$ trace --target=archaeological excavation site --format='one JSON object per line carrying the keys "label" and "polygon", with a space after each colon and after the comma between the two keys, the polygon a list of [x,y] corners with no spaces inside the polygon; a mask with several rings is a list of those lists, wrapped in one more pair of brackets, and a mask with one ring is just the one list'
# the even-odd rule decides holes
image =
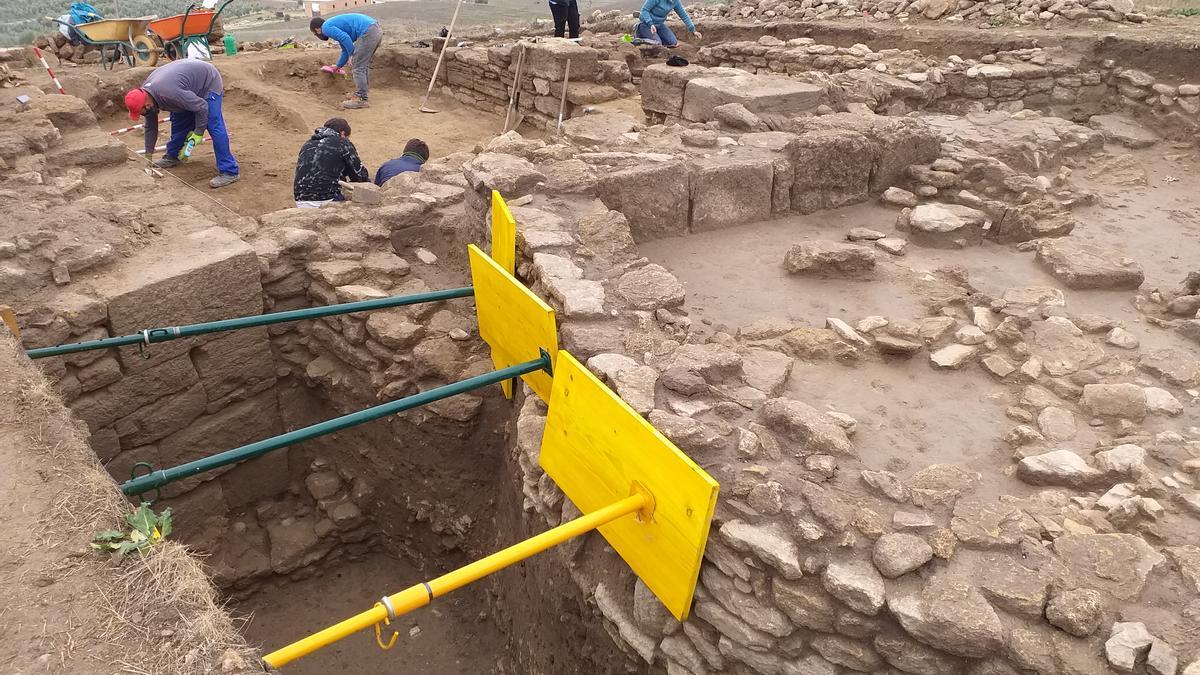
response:
{"label": "archaeological excavation site", "polygon": [[[122,98],[155,71],[48,55],[53,78],[31,49],[0,52],[0,314],[0,596],[0,671],[7,673],[285,673],[797,675],[1200,675],[1200,48],[1188,23],[1137,12],[1129,0],[802,0],[693,8],[702,40],[682,30],[677,50],[628,42],[629,12],[594,12],[577,42],[498,27],[420,46],[385,40],[371,65],[371,108],[340,111],[352,80],[320,70],[337,53],[318,43],[281,51],[268,43],[211,58],[224,80],[224,118],[242,179],[215,191],[211,143],[173,169],[149,165]],[[297,209],[292,183],[299,149],[331,117],[344,117],[370,175],[417,137],[429,144],[429,161],[382,184],[345,184],[345,202]]]}

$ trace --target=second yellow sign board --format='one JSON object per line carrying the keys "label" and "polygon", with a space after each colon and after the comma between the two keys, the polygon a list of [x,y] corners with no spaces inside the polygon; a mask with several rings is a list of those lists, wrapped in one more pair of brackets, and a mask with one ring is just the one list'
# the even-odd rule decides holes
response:
{"label": "second yellow sign board", "polygon": [[[493,364],[499,369],[537,359],[544,349],[553,362],[558,352],[557,334],[554,310],[475,245],[468,248],[480,336],[490,346]],[[543,401],[549,401],[551,393],[551,376],[541,370],[521,377]]]}
{"label": "second yellow sign board", "polygon": [[671,613],[682,622],[688,616],[718,494],[718,483],[607,387],[566,351],[561,351],[556,361],[552,395],[540,453],[540,465],[582,513],[590,513],[630,495],[635,484],[652,495],[655,502],[653,515],[648,521],[629,516],[600,527],[599,531]]}

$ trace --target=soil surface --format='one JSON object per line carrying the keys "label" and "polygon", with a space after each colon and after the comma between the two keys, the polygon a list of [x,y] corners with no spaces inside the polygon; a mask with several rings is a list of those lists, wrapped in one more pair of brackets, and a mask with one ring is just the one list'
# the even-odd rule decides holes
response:
{"label": "soil surface", "polygon": [[[296,66],[298,75],[260,72],[264,62],[280,60],[274,53],[264,52],[217,60],[226,86],[224,117],[231,136],[232,150],[239,163],[242,181],[216,191],[206,184],[215,175],[212,147],[201,146],[188,163],[170,172],[244,216],[253,216],[294,206],[292,187],[296,157],[313,130],[332,117],[343,117],[352,125],[351,139],[372,176],[382,163],[400,155],[409,138],[421,138],[429,145],[433,158],[469,149],[500,131],[501,119],[464,106],[453,98],[434,92],[429,104],[440,111],[434,115],[417,112],[427,88],[408,83],[388,84],[372,82],[370,109],[342,111],[338,105],[353,93],[353,80],[320,73],[306,61]],[[115,115],[103,121],[104,128],[117,129],[130,125],[127,115]],[[140,152],[143,146],[140,132],[120,136],[130,148]],[[158,145],[167,143],[169,125],[163,125]],[[383,74],[373,72],[375,81],[383,79]],[[182,200],[186,191],[176,184]]]}
{"label": "soil surface", "polygon": [[[391,650],[381,651],[371,630],[363,631],[288,665],[286,671],[297,675],[339,673],[475,673],[494,672],[493,665],[500,657],[504,639],[484,611],[485,585],[467,586],[403,617],[381,632],[386,645],[392,630],[400,634]],[[303,581],[279,585],[248,598],[233,609],[235,614],[252,613],[243,630],[247,640],[267,653],[370,608],[380,596],[394,593],[427,577],[408,562],[385,554],[375,554],[365,559],[343,564]]]}
{"label": "soil surface", "polygon": [[111,479],[100,469],[85,437],[48,383],[19,353],[8,331],[0,325],[0,464],[0,579],[0,672],[18,675],[28,673],[159,673],[205,670],[220,661],[219,673],[250,673],[253,660],[228,619],[214,604],[215,593],[195,559],[174,543],[164,543],[145,553],[116,561],[87,547],[94,533],[118,526],[117,515],[126,502]]}
{"label": "soil surface", "polygon": [[[1176,333],[1150,328],[1131,303],[1132,291],[1070,290],[1036,262],[1034,253],[988,242],[980,246],[949,250],[910,246],[901,258],[877,252],[878,265],[872,279],[818,278],[789,275],[782,266],[783,254],[792,244],[807,240],[842,240],[849,228],[864,227],[893,235],[897,209],[875,201],[804,216],[792,216],[730,228],[639,244],[643,255],[666,266],[686,286],[690,318],[710,325],[709,331],[733,331],[761,319],[786,319],[821,328],[828,316],[852,323],[871,314],[895,319],[923,316],[922,296],[914,280],[942,266],[962,266],[978,291],[999,298],[1007,288],[1031,286],[1056,287],[1065,292],[1071,314],[1099,313],[1123,322],[1147,348],[1175,348],[1189,354],[1195,348]],[[1033,492],[1005,475],[1012,462],[1007,451],[996,452],[1013,423],[1004,417],[1009,401],[1005,389],[978,370],[937,373],[937,394],[929,390],[933,375],[925,358],[848,366],[833,362],[795,362],[787,394],[823,409],[845,413],[859,420],[856,442],[871,448],[874,465],[901,473],[934,463],[965,463],[985,476],[980,492],[985,497]],[[1132,151],[1109,144],[1105,153],[1075,171],[1073,180],[1098,197],[1095,204],[1079,209],[1071,239],[1125,252],[1146,270],[1144,290],[1174,287],[1200,259],[1200,201],[1186,177],[1200,172],[1200,160],[1193,149],[1181,150],[1162,142],[1152,148]],[[1092,429],[1081,424],[1075,443],[1085,447],[1101,440]]]}

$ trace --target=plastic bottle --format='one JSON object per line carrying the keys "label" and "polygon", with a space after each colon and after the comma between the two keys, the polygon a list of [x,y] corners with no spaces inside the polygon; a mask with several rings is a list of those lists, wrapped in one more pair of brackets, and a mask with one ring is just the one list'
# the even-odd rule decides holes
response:
{"label": "plastic bottle", "polygon": [[224,37],[225,56],[231,56],[237,54],[237,45],[235,37],[231,34],[227,33]]}
{"label": "plastic bottle", "polygon": [[185,161],[189,159],[196,145],[195,139],[189,139],[183,148],[181,153],[182,157]]}

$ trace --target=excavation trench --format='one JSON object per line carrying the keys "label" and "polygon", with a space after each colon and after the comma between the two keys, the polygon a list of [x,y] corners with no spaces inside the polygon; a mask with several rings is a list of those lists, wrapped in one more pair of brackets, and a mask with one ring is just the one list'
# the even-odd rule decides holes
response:
{"label": "excavation trench", "polygon": [[[546,529],[529,520],[512,434],[522,399],[506,401],[497,385],[166,485],[156,506],[173,508],[176,539],[199,553],[251,645],[267,653],[372,607],[380,597],[435,577]],[[244,181],[217,192],[208,190],[212,150],[204,148],[173,174],[244,217],[262,217],[264,230],[312,226],[319,240],[266,245],[249,224],[176,182],[159,183],[174,199],[195,208],[171,207],[188,236],[131,252],[138,275],[97,280],[96,288],[110,300],[108,313],[80,334],[122,335],[145,327],[199,322],[309,306],[468,285],[460,203],[417,216],[410,228],[377,219],[279,223],[277,211],[290,207],[293,158],[311,130],[335,115],[347,85],[305,70],[314,63],[249,57],[222,68],[227,87],[225,113]],[[145,360],[134,347],[46,359],[51,370],[104,366],[142,373],[132,387],[157,387],[114,403],[109,390],[67,396],[92,429],[97,456],[117,482],[128,480],[135,462],[166,468],[489,371],[492,367],[475,325],[473,301],[466,299],[221,333],[149,346]],[[624,667],[611,661],[612,642],[555,551],[467,587],[382,629],[384,641],[397,631],[395,647],[383,652],[369,630],[289,665],[287,672],[610,672]],[[371,110],[355,111],[353,138],[365,163],[372,168],[397,154],[409,136],[426,139],[436,159],[469,148],[502,120],[444,97],[436,98],[437,116],[415,112],[423,90],[385,70],[375,77]],[[89,100],[106,130],[130,125],[113,95],[126,85],[109,82]],[[136,181],[126,167],[91,172],[89,191],[127,191]],[[116,137],[133,151],[142,147],[137,131]],[[239,232],[207,228],[208,218],[207,213]],[[440,261],[418,263],[418,248]]]}
{"label": "excavation trench", "polygon": [[[1112,593],[1105,615],[1135,617],[1191,660],[1196,637],[1173,622],[1185,576],[1156,562],[1132,577],[1126,565],[1096,573],[1075,545],[1138,547],[1185,541],[1193,521],[1160,486],[1123,505],[1156,521],[1092,507],[1120,478],[1097,469],[1117,443],[1147,445],[1142,468],[1167,478],[1195,444],[1197,370],[1180,367],[1195,338],[1161,317],[1175,287],[1197,257],[1194,198],[1183,180],[1198,167],[1193,151],[1165,154],[1169,140],[1145,142],[1123,125],[1103,132],[1022,107],[1055,112],[1033,54],[1000,55],[991,84],[950,65],[941,88],[931,68],[881,91],[854,78],[880,73],[857,47],[838,56],[860,73],[835,83],[802,80],[828,49],[801,43],[789,48],[802,78],[767,74],[752,43],[714,44],[706,65],[687,71],[617,59],[622,49],[545,45],[528,116],[545,127],[563,50],[585,49],[596,64],[588,95],[619,94],[638,64],[647,126],[617,114],[576,115],[559,142],[507,136],[458,154],[501,125],[494,115],[511,53],[500,46],[455,51],[448,77],[470,139],[448,135],[419,175],[398,179],[377,204],[287,211],[292,157],[310,128],[336,113],[337,83],[315,73],[320,54],[253,55],[228,65],[228,115],[247,168],[245,181],[215,195],[246,214],[227,229],[211,227],[216,209],[180,187],[119,168],[90,171],[88,190],[134,185],[174,199],[169,236],[122,250],[121,271],[88,282],[103,311],[69,295],[31,329],[34,342],[126,334],[167,321],[195,322],[467,285],[465,244],[487,244],[490,190],[510,197],[519,229],[517,275],[557,310],[560,343],[722,484],[690,619],[680,628],[600,536],[589,535],[468,587],[398,621],[396,648],[383,653],[367,631],[295,665],[298,673],[400,668],[417,672],[807,672],[874,671],[895,660],[914,672],[964,672],[978,663],[1007,661],[1010,626],[1038,632],[1081,672],[1102,672],[1107,626],[1065,646],[1044,620],[1049,595],[1079,584]],[[175,508],[178,539],[197,547],[252,642],[269,650],[368,608],[378,599],[578,515],[537,461],[547,408],[528,394],[507,402],[493,386],[170,485],[163,503]],[[170,466],[492,370],[470,298],[154,345],[145,360],[132,348],[48,361],[46,370],[90,429],[95,453],[119,481],[137,461]],[[386,143],[456,124],[452,98],[438,98],[439,116],[394,115],[386,105],[415,107],[421,93],[404,67],[429,66],[430,53],[387,51],[358,146],[371,165],[392,154]],[[1083,119],[1115,102],[1122,70],[1108,65],[1055,81],[1071,119]],[[1171,400],[1134,421],[1104,412],[1083,392],[1103,384]],[[1055,246],[1094,245],[1105,288],[1088,288],[1047,261]],[[733,111],[735,127],[711,116],[724,95],[773,98],[776,87],[791,93],[791,116]],[[1028,473],[1038,457],[1068,446],[1094,484]],[[886,538],[919,544],[917,565],[883,580],[878,544]],[[762,90],[729,92],[717,63],[757,69]],[[1140,115],[1183,111],[1195,95],[1132,107]],[[968,623],[991,632],[981,661],[974,636],[954,637]],[[1032,600],[1010,596],[1005,570],[1027,582]],[[211,168],[195,160],[180,175],[199,186]],[[153,205],[139,203],[115,222],[138,222]],[[942,614],[928,627],[908,603]]]}

